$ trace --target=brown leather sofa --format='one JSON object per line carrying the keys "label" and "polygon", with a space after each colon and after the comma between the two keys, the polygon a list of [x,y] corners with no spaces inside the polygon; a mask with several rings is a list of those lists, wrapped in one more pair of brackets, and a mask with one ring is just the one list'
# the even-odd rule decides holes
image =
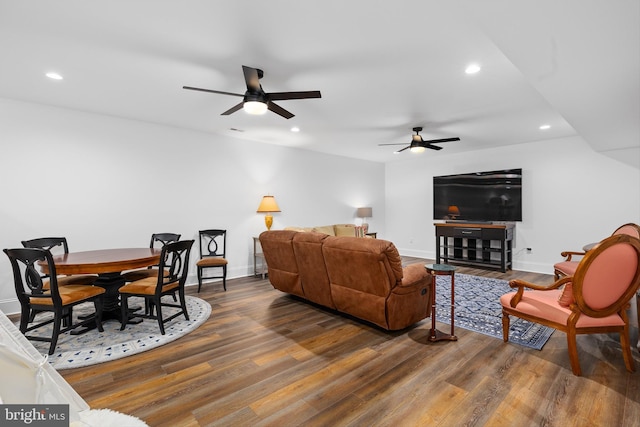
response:
{"label": "brown leather sofa", "polygon": [[276,289],[370,322],[388,330],[401,330],[431,315],[431,305],[432,279],[422,263],[402,267],[400,256],[394,244],[386,240],[331,236],[321,233],[286,230],[264,231],[259,237],[268,269],[270,282]]}

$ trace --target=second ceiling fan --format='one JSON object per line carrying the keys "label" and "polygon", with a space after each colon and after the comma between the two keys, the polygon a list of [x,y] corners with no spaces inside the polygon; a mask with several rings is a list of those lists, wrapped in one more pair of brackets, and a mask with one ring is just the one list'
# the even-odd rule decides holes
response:
{"label": "second ceiling fan", "polygon": [[262,114],[269,110],[287,119],[294,117],[295,115],[273,102],[274,101],[296,99],[321,98],[320,91],[277,92],[265,93],[259,81],[265,73],[260,69],[254,68],[242,65],[243,71],[247,89],[245,93],[241,94],[208,89],[199,88],[187,86],[183,86],[183,89],[193,90],[234,96],[243,97],[243,101],[224,112],[220,115],[229,115],[243,108],[246,111],[251,114]]}
{"label": "second ceiling fan", "polygon": [[[424,152],[426,148],[437,150],[441,150],[443,147],[431,144],[438,143],[457,141],[461,140],[458,137],[450,138],[427,140],[425,141],[419,133],[424,128],[420,127],[414,127],[413,130],[416,134],[412,136],[411,144],[395,152],[398,153],[404,151],[408,149],[412,152],[421,153],[419,152]],[[379,146],[404,145],[404,143],[388,143],[386,144],[379,144]]]}

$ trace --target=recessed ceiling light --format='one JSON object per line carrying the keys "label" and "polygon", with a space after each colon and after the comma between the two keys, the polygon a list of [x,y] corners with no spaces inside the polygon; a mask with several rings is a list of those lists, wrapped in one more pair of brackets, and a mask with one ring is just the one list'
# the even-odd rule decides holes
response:
{"label": "recessed ceiling light", "polygon": [[480,71],[481,69],[481,67],[477,64],[473,63],[475,64],[469,64],[465,70],[465,73],[470,74],[474,74]]}
{"label": "recessed ceiling light", "polygon": [[290,129],[292,133],[293,132],[299,132],[300,130],[300,128],[296,126],[295,126]]}
{"label": "recessed ceiling light", "polygon": [[550,129],[551,126],[547,124],[543,124],[545,125],[542,125],[538,128],[541,130],[545,130]]}
{"label": "recessed ceiling light", "polygon": [[51,79],[58,80],[62,80],[63,78],[61,75],[55,72],[49,72],[45,74],[47,75],[46,76]]}

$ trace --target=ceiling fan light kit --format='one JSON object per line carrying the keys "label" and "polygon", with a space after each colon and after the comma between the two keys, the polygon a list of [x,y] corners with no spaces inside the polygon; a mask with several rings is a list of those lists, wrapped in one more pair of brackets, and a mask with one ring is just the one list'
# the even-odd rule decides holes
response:
{"label": "ceiling fan light kit", "polygon": [[245,101],[243,105],[243,110],[249,114],[256,115],[261,115],[265,114],[268,109],[268,107],[266,103],[258,101]]}
{"label": "ceiling fan light kit", "polygon": [[321,98],[320,91],[277,92],[269,93],[265,93],[259,81],[265,74],[260,69],[249,67],[242,65],[247,91],[243,94],[241,94],[187,86],[183,86],[183,89],[199,91],[234,96],[243,97],[243,101],[224,112],[220,115],[229,115],[243,108],[248,114],[258,115],[266,113],[269,110],[287,119],[294,117],[294,114],[290,112],[273,102],[274,101],[297,99]]}
{"label": "ceiling fan light kit", "polygon": [[[430,140],[425,141],[419,133],[424,128],[420,127],[414,127],[413,130],[416,134],[412,136],[411,144],[403,148],[394,152],[394,154],[399,153],[408,149],[413,153],[420,153],[424,152],[427,148],[435,150],[440,150],[444,147],[437,146],[432,144],[437,143],[456,141],[461,139],[457,137],[451,138],[438,139]],[[398,144],[394,143],[388,144],[379,144],[379,146],[400,145],[405,145],[402,143]]]}

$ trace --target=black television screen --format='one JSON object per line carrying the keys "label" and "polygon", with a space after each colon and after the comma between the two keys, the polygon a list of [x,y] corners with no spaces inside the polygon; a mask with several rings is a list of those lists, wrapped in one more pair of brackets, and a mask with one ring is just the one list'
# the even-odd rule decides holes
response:
{"label": "black television screen", "polygon": [[505,221],[505,222],[522,221],[522,169],[510,169],[504,170],[468,173],[433,177],[433,211],[435,220],[448,220],[490,222]]}

